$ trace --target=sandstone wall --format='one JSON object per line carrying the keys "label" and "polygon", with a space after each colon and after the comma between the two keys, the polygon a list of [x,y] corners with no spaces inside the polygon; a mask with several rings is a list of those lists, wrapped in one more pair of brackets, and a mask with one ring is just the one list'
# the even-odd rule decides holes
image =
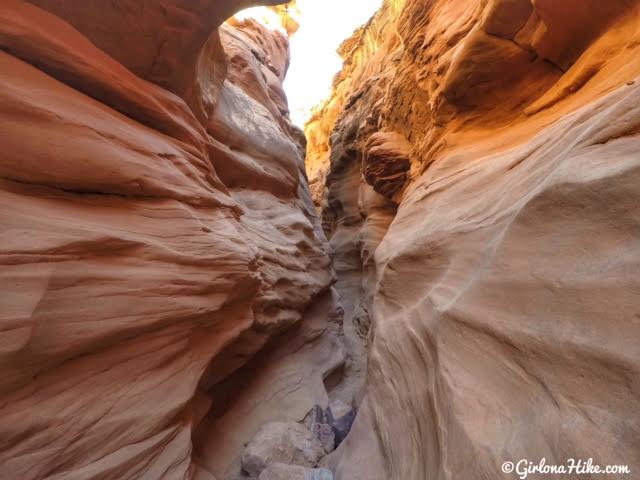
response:
{"label": "sandstone wall", "polygon": [[[339,292],[346,299],[345,335],[350,324],[372,324],[366,339],[352,334],[351,362],[369,365],[354,430],[330,461],[338,479],[503,479],[502,462],[523,459],[561,464],[568,458],[593,458],[597,464],[628,464],[632,472],[640,471],[640,347],[640,214],[640,5],[635,1],[596,2],[505,0],[389,0],[371,21],[342,46],[346,66],[335,82],[332,97],[318,109],[307,129],[310,137],[307,167],[335,257]],[[349,302],[359,305],[365,316],[349,310]]]}
{"label": "sandstone wall", "polygon": [[288,39],[249,21],[216,28],[235,11],[254,1],[118,0],[114,1],[4,0],[0,6],[0,263],[0,477],[8,479],[222,479],[234,474],[242,447],[265,420],[300,419],[315,405],[328,403],[323,379],[342,364],[342,347],[338,337],[340,309],[331,288],[334,276],[305,179],[303,135],[288,122],[286,99],[281,86],[288,64]]}

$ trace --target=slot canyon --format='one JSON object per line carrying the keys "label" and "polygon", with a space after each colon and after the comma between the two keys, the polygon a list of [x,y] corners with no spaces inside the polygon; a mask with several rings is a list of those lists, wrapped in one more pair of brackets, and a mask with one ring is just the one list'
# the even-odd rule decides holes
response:
{"label": "slot canyon", "polygon": [[[304,26],[291,12],[304,7],[277,0],[4,0],[0,1],[0,480],[518,480],[520,463],[566,465],[570,458],[627,469],[614,474],[588,472],[531,472],[529,480],[640,480],[640,0],[387,0],[338,47],[343,64],[324,100],[310,111],[303,129],[294,123],[283,82],[296,59],[289,47]],[[257,6],[280,19],[280,29],[238,12]]]}

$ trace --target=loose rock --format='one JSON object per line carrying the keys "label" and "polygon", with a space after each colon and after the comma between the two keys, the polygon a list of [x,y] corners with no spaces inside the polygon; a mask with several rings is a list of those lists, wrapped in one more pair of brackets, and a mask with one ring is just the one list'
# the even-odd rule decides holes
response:
{"label": "loose rock", "polygon": [[293,422],[273,422],[265,425],[261,428],[247,446],[242,456],[242,467],[245,472],[254,477],[258,477],[270,464],[282,463],[310,467],[314,467],[325,453],[323,446],[317,438],[303,425]]}
{"label": "loose rock", "polygon": [[295,465],[289,465],[278,463],[271,465],[264,470],[259,477],[259,480],[333,480],[333,474],[328,469],[315,469],[303,467]]}

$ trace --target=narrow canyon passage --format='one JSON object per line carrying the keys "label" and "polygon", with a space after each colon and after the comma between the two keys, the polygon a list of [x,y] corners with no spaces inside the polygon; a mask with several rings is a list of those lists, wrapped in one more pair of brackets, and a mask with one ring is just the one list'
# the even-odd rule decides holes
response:
{"label": "narrow canyon passage", "polygon": [[[300,0],[286,4],[277,0],[3,0],[0,13],[0,480],[162,479],[199,480],[490,480],[529,479],[639,478],[640,461],[640,0],[547,0]],[[587,469],[567,471],[571,459],[612,470],[603,476]]]}

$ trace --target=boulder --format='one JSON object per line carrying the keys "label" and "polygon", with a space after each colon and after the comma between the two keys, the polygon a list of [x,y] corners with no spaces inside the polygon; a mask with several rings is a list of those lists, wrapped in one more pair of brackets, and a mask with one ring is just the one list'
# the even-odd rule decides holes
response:
{"label": "boulder", "polygon": [[266,468],[260,475],[258,480],[333,480],[333,475],[331,471],[323,468],[317,469],[310,468],[294,465],[288,465],[280,463],[275,463]]}
{"label": "boulder", "polygon": [[310,430],[303,425],[293,422],[271,422],[263,426],[249,443],[244,452],[241,460],[243,470],[252,477],[258,477],[270,464],[281,463],[310,467],[314,467],[325,453],[323,446]]}

